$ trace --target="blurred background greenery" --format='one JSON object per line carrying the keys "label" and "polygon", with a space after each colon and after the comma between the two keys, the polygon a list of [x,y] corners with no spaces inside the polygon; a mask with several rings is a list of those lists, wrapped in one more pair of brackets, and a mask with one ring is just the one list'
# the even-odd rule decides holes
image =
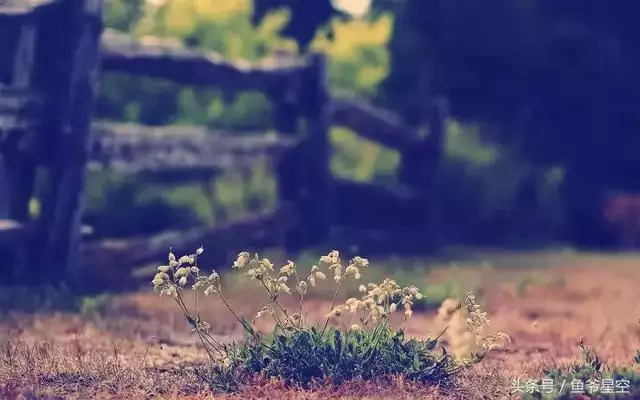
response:
{"label": "blurred background greenery", "polygon": [[[571,107],[582,91],[557,85],[557,92],[533,93],[565,75],[558,73],[543,81],[542,70],[578,74],[595,62],[592,56],[605,54],[605,49],[582,50],[585,43],[600,43],[606,35],[597,36],[600,25],[591,18],[598,13],[589,7],[599,1],[588,1],[574,11],[545,2],[535,5],[525,0],[508,2],[493,0],[481,6],[465,0],[445,5],[441,1],[377,0],[369,17],[355,20],[327,8],[328,0],[313,2],[292,2],[273,0],[169,0],[163,1],[113,0],[107,1],[106,26],[133,34],[176,37],[188,45],[218,52],[228,58],[254,60],[283,49],[296,53],[319,50],[329,54],[331,89],[357,94],[401,113],[410,122],[419,123],[421,102],[430,94],[444,95],[453,105],[446,131],[446,151],[440,174],[444,236],[449,242],[489,244],[548,243],[563,239],[561,228],[566,215],[560,190],[568,166],[585,165],[582,159],[592,157],[590,138],[601,147],[603,141],[595,136],[580,141],[567,123],[587,117],[567,117],[571,110],[556,118],[543,107]],[[210,224],[273,206],[275,186],[267,163],[259,163],[247,172],[230,171],[210,185],[163,186],[112,174],[92,174],[89,179],[87,221],[101,238],[154,232],[161,229]],[[103,74],[96,118],[150,124],[196,124],[239,133],[272,128],[270,103],[258,93],[234,94],[186,87],[158,80],[107,73]],[[331,129],[332,154],[331,169],[336,176],[359,181],[395,183],[399,154],[367,141],[342,128]],[[572,150],[584,146],[584,157],[574,157]],[[584,83],[601,76],[585,75]],[[594,123],[590,119],[575,130]],[[605,110],[601,121],[612,115]],[[631,141],[618,141],[621,148]],[[214,188],[216,196],[207,195]]]}

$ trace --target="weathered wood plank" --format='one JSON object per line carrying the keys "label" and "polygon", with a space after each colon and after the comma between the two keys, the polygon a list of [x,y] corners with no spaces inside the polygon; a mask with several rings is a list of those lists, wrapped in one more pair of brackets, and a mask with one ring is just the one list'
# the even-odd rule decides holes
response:
{"label": "weathered wood plank", "polygon": [[213,86],[238,90],[254,90],[266,92],[276,89],[284,84],[296,74],[306,68],[306,63],[297,61],[285,61],[279,58],[265,59],[255,63],[241,60],[233,61],[226,60],[219,54],[185,47],[178,41],[166,38],[148,37],[137,39],[113,30],[105,30],[102,39],[102,66],[105,71],[119,72],[167,79],[180,83],[199,86]]}
{"label": "weathered wood plank", "polygon": [[376,107],[365,101],[353,98],[337,97],[333,97],[331,104],[331,122],[336,125],[345,127],[353,131],[360,136],[385,146],[401,151],[408,149],[415,145],[419,142],[418,136],[414,129],[404,122],[401,117],[389,111]]}
{"label": "weathered wood plank", "polygon": [[153,172],[157,173],[184,171],[185,176],[203,171],[222,170],[251,164],[257,156],[273,156],[296,144],[296,139],[277,135],[261,133],[242,135],[211,131],[204,127],[190,126],[171,126],[153,127],[134,124],[96,122],[92,125],[94,135],[89,158],[92,163],[115,170],[132,173]]}
{"label": "weathered wood plank", "polygon": [[269,248],[280,245],[278,236],[273,234],[280,222],[277,213],[267,213],[245,217],[239,221],[233,221],[219,226],[195,228],[187,231],[169,231],[149,236],[123,239],[100,240],[85,243],[83,247],[83,260],[85,275],[83,280],[85,284],[94,289],[110,289],[114,290],[131,288],[131,273],[134,268],[152,264],[162,264],[167,258],[169,249],[173,248],[176,255],[190,254],[203,244],[206,250],[200,259],[203,270],[208,271],[212,268],[224,268],[230,265],[238,251]]}
{"label": "weathered wood plank", "polygon": [[24,226],[22,223],[12,220],[0,219],[0,243],[6,244],[7,243],[11,243],[19,237],[24,231]]}
{"label": "weathered wood plank", "polygon": [[33,12],[37,9],[43,6],[53,3],[58,0],[3,0],[0,4],[0,18],[4,18],[8,19],[13,18],[19,18]]}

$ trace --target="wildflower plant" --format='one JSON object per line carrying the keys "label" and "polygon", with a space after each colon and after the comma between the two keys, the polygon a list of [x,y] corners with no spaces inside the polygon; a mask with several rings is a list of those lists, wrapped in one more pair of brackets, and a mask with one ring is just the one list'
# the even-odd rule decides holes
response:
{"label": "wildflower plant", "polygon": [[[456,372],[481,358],[470,359],[464,364],[456,362],[443,348],[437,349],[438,339],[420,340],[405,337],[404,326],[413,314],[412,305],[423,297],[415,286],[400,287],[393,279],[385,279],[379,284],[371,283],[359,285],[360,298],[350,298],[340,305],[337,301],[339,293],[347,280],[359,280],[370,262],[365,258],[355,257],[345,264],[341,259],[339,252],[335,250],[324,256],[309,270],[302,272],[292,260],[278,268],[268,259],[245,252],[239,253],[231,269],[241,271],[266,292],[266,301],[251,321],[241,317],[235,312],[223,292],[220,275],[214,271],[209,275],[201,275],[197,257],[202,254],[204,248],[199,248],[195,253],[178,258],[170,251],[167,265],[160,266],[151,284],[156,292],[173,297],[202,343],[212,363],[210,371],[205,375],[213,387],[226,390],[237,388],[244,378],[254,375],[280,379],[291,384],[307,386],[316,381],[338,383],[354,378],[370,379],[388,375],[403,375],[410,379],[430,384],[448,385]],[[245,341],[239,344],[222,345],[209,334],[209,324],[201,319],[198,309],[200,295],[216,295],[240,324],[245,332]],[[308,324],[303,302],[316,286],[331,280],[335,283],[335,292],[323,324]],[[254,326],[256,320],[270,315],[275,322],[271,334],[261,334]],[[184,290],[188,284],[195,293],[193,308],[189,308],[184,299]],[[398,330],[391,327],[391,315],[402,312],[402,325]],[[287,309],[282,301],[284,296],[293,297],[297,304],[294,311]],[[347,329],[343,319],[348,315],[352,315]],[[344,323],[342,330],[329,322],[340,322]]]}
{"label": "wildflower plant", "polygon": [[444,301],[438,311],[438,316],[442,322],[448,325],[447,336],[452,354],[462,364],[473,364],[483,359],[490,351],[504,347],[512,341],[507,334],[500,332],[493,334],[488,331],[492,323],[476,301],[476,296],[469,291],[463,301],[451,298]]}

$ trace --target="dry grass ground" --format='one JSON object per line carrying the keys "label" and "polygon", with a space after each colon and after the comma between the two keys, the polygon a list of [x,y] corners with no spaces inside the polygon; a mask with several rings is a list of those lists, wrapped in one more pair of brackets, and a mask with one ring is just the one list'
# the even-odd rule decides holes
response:
{"label": "dry grass ground", "polygon": [[[575,255],[558,253],[543,255],[521,255],[489,258],[496,267],[480,267],[474,261],[455,268],[455,279],[480,291],[480,299],[496,330],[508,333],[513,341],[507,349],[492,353],[487,360],[461,376],[457,389],[452,393],[417,386],[392,378],[369,383],[353,382],[335,391],[325,388],[306,391],[284,387],[278,382],[255,381],[233,396],[214,396],[194,373],[196,366],[205,359],[180,312],[168,298],[160,298],[150,290],[120,296],[112,300],[98,314],[84,315],[63,312],[31,314],[9,313],[0,322],[1,351],[0,358],[0,398],[107,398],[122,399],[153,398],[340,399],[362,398],[375,399],[491,399],[510,398],[512,379],[539,378],[545,366],[573,361],[580,357],[575,341],[581,336],[608,364],[628,364],[635,351],[640,350],[640,255]],[[203,314],[212,326],[212,331],[225,339],[240,334],[240,329],[219,303],[207,301]],[[229,294],[234,306],[244,315],[252,316],[264,300],[259,291],[236,285]],[[406,328],[408,334],[421,337],[432,335],[441,327],[435,320],[435,310],[417,312]],[[423,274],[432,285],[451,280],[452,268],[433,268]],[[307,301],[310,319],[321,319],[328,308],[328,299],[318,298]],[[268,320],[258,326],[268,330]]]}

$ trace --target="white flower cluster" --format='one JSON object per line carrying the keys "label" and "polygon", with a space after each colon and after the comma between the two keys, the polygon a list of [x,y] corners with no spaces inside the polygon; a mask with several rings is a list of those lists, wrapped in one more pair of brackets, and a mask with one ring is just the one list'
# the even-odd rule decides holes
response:
{"label": "white flower cluster", "polygon": [[168,257],[168,264],[157,267],[157,272],[152,281],[153,288],[161,294],[168,295],[173,297],[177,296],[179,290],[185,287],[189,278],[197,278],[199,273],[199,269],[196,264],[197,257],[204,251],[201,246],[194,254],[182,256],[178,260],[171,250]]}
{"label": "white flower cluster", "polygon": [[412,307],[415,301],[423,298],[423,296],[415,286],[411,286],[402,288],[392,279],[386,279],[379,285],[370,282],[367,286],[360,284],[359,291],[365,293],[360,299],[350,298],[341,306],[335,308],[329,313],[329,317],[339,317],[343,312],[347,311],[353,313],[360,311],[364,314],[360,321],[366,325],[369,321],[376,323],[382,319],[387,318],[401,306],[404,311],[405,320],[409,319],[412,315]]}

